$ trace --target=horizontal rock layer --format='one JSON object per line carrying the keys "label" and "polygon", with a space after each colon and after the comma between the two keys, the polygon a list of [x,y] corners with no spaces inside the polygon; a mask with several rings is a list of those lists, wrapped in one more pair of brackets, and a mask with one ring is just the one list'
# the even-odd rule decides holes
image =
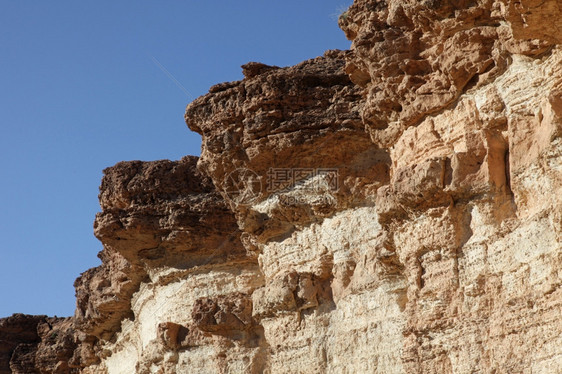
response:
{"label": "horizontal rock layer", "polygon": [[86,373],[562,373],[562,167],[562,11],[556,0],[445,0],[441,1],[357,0],[338,20],[352,44],[351,51],[328,51],[322,56],[285,68],[253,62],[243,66],[244,80],[213,85],[208,93],[188,105],[185,116],[188,127],[202,135],[202,157],[186,157],[179,161],[123,162],[105,170],[100,191],[101,213],[97,214],[94,231],[103,244],[102,265],[84,273],[76,280],[77,306],[75,317],[64,319],[18,315],[0,320],[0,372]]}

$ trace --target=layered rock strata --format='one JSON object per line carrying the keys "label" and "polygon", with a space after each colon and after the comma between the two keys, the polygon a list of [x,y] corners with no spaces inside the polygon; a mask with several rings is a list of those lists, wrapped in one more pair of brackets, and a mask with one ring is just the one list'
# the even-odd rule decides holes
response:
{"label": "layered rock strata", "polygon": [[0,373],[297,373],[562,373],[562,87],[561,8],[555,0],[457,0],[439,1],[357,0],[338,20],[352,44],[351,51],[328,51],[325,55],[285,69],[253,62],[243,66],[244,80],[218,84],[186,107],[187,126],[203,136],[201,158],[187,157],[179,161],[124,162],[106,170],[100,191],[101,213],[96,217],[95,233],[104,246],[101,266],[83,273],[76,282],[77,306],[75,317],[64,319],[17,315],[0,321]]}

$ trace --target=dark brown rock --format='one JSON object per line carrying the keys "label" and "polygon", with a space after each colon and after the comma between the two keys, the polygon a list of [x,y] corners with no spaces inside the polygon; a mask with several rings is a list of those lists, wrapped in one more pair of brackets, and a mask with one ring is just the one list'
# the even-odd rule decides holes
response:
{"label": "dark brown rock", "polygon": [[69,362],[76,347],[75,338],[75,331],[72,318],[52,318],[44,316],[34,316],[14,313],[11,317],[0,319],[0,373],[29,374],[35,373],[40,374],[47,373],[66,374],[77,373],[78,371],[69,367]]}
{"label": "dark brown rock", "polygon": [[[296,225],[308,224],[315,216],[319,217],[351,205],[383,184],[388,180],[388,154],[371,143],[360,118],[362,91],[350,81],[344,70],[346,51],[328,51],[325,55],[287,68],[271,68],[253,63],[243,66],[246,71],[259,69],[259,73],[247,73],[244,80],[232,83],[225,89],[215,90],[188,105],[185,117],[189,127],[202,135],[203,143],[199,168],[210,176],[222,194],[236,212],[240,225],[247,231],[258,235],[261,241],[287,233]],[[266,215],[251,208],[272,196],[278,196],[280,200]],[[321,181],[325,190],[302,194],[297,185],[315,184]],[[314,173],[321,169],[331,170],[336,177],[331,180],[319,178],[314,182]],[[290,174],[289,179],[278,183],[272,180],[277,172]]]}
{"label": "dark brown rock", "polygon": [[[239,234],[233,215],[214,187],[210,179],[204,176],[196,169],[197,157],[186,157],[179,161],[123,162],[105,170],[105,175],[100,188],[100,200],[102,212],[97,215],[94,227],[95,234],[108,250],[117,252],[132,264],[142,266],[172,266],[176,268],[186,268],[239,255],[241,247],[237,246]],[[211,252],[208,248],[217,248]]]}
{"label": "dark brown rock", "polygon": [[97,214],[94,227],[95,234],[104,245],[104,249],[99,255],[103,265],[83,273],[75,283],[77,298],[76,322],[82,332],[107,340],[118,330],[122,319],[131,316],[130,298],[142,281],[147,281],[147,269],[164,266],[182,269],[246,257],[239,239],[240,234],[233,215],[213,186],[210,179],[204,176],[196,169],[197,157],[186,157],[179,161],[164,160],[151,162],[132,161],[119,163],[113,167],[105,170],[99,195],[102,212]]}
{"label": "dark brown rock", "polygon": [[[15,366],[34,366],[34,353],[39,342],[40,338],[37,332],[37,326],[41,321],[45,320],[46,316],[35,316],[20,314],[15,314],[10,317],[0,319],[0,374],[11,374],[10,368],[12,360]],[[21,344],[23,346],[18,349]]]}

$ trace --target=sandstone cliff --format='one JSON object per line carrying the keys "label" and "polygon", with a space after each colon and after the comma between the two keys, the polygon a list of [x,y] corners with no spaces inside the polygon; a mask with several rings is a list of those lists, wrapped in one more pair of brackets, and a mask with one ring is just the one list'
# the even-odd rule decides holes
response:
{"label": "sandstone cliff", "polygon": [[186,157],[179,161],[123,162],[105,170],[99,195],[102,211],[96,218],[94,232],[103,244],[102,265],[83,273],[76,281],[77,309],[74,317],[64,319],[17,315],[0,321],[0,373],[556,373],[562,372],[562,27],[562,6],[555,0],[358,0],[340,16],[339,24],[353,44],[350,51],[329,51],[322,56],[285,69],[253,62],[243,66],[244,80],[219,84],[187,106],[185,117],[189,128],[202,135],[202,157]]}

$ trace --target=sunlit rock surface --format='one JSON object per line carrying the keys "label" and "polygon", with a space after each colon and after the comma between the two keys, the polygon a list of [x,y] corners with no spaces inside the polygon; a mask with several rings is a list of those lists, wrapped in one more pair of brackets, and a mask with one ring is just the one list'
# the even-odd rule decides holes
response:
{"label": "sunlit rock surface", "polygon": [[219,84],[188,105],[185,116],[188,127],[202,135],[202,158],[186,157],[179,161],[123,162],[106,169],[100,190],[101,211],[96,218],[94,232],[103,244],[102,265],[84,273],[76,280],[77,306],[75,316],[65,319],[18,315],[0,320],[0,373],[534,373],[562,373],[562,97],[562,8],[556,0],[442,0],[357,0],[338,20],[352,44],[350,51],[328,51],[322,56],[285,68],[253,62],[243,66],[244,80]]}

